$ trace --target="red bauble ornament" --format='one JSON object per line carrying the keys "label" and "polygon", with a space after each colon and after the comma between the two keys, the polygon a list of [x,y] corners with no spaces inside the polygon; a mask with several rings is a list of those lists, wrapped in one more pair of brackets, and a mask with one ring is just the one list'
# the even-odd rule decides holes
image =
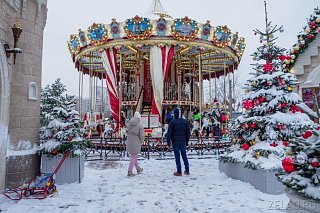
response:
{"label": "red bauble ornament", "polygon": [[254,35],[257,35],[257,32],[254,32]]}
{"label": "red bauble ornament", "polygon": [[286,57],[287,60],[291,60],[291,56],[289,55],[287,56]]}
{"label": "red bauble ornament", "polygon": [[244,150],[248,150],[250,147],[250,145],[249,145],[245,143],[245,144],[242,145],[242,147]]}
{"label": "red bauble ornament", "polygon": [[273,64],[268,62],[265,62],[267,63],[263,65],[263,70],[267,72],[274,70],[273,69]]}
{"label": "red bauble ornament", "polygon": [[284,55],[282,55],[278,58],[282,61],[284,61],[286,58],[286,56]]}
{"label": "red bauble ornament", "polygon": [[250,126],[250,128],[254,129],[256,126],[256,124],[255,123],[251,123]]}
{"label": "red bauble ornament", "polygon": [[312,163],[311,161],[311,166],[315,167],[315,168],[319,167],[319,162],[317,161],[313,161]]}
{"label": "red bauble ornament", "polygon": [[73,138],[74,137],[70,136],[68,137],[68,141],[71,141]]}
{"label": "red bauble ornament", "polygon": [[270,144],[270,146],[277,147],[279,145],[275,142],[274,142]]}
{"label": "red bauble ornament", "polygon": [[293,103],[290,107],[290,110],[292,113],[301,112],[301,109],[294,104]]}
{"label": "red bauble ornament", "polygon": [[287,141],[282,141],[283,146],[288,147],[289,146],[289,142]]}
{"label": "red bauble ornament", "polygon": [[308,36],[308,39],[311,40],[315,37],[311,34],[311,35]]}
{"label": "red bauble ornament", "polygon": [[259,102],[263,102],[267,99],[263,96],[260,96],[259,98]]}
{"label": "red bauble ornament", "polygon": [[306,139],[310,137],[311,135],[312,137],[312,131],[311,130],[307,130],[303,135],[302,133],[302,138]]}
{"label": "red bauble ornament", "polygon": [[281,108],[284,108],[288,105],[286,103],[281,103]]}
{"label": "red bauble ornament", "polygon": [[53,155],[56,155],[57,154],[57,150],[55,149],[51,151],[52,156]]}
{"label": "red bauble ornament", "polygon": [[282,162],[282,166],[284,170],[290,173],[291,172],[295,171],[295,169],[292,158],[286,157],[288,158],[285,158]]}
{"label": "red bauble ornament", "polygon": [[310,24],[310,28],[314,28],[316,24],[316,22],[311,22]]}
{"label": "red bauble ornament", "polygon": [[249,108],[250,110],[253,106],[253,102],[252,101],[248,99],[249,100],[245,100],[243,103],[243,107],[248,110]]}

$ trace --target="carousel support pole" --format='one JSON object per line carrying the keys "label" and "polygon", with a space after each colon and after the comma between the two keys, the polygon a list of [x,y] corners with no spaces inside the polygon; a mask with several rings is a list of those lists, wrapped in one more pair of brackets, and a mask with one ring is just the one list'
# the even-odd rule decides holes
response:
{"label": "carousel support pole", "polygon": [[210,61],[211,53],[209,50],[209,57],[208,61],[209,67],[208,66],[209,74],[209,79],[208,77],[209,83],[209,104],[212,104],[212,93],[211,88],[212,90],[211,85],[211,74],[210,69],[211,65],[210,67],[211,63]]}
{"label": "carousel support pole", "polygon": [[101,116],[102,114],[104,118],[104,95],[103,80],[103,74],[102,72],[101,83],[101,105],[100,110]]}
{"label": "carousel support pole", "polygon": [[[140,91],[141,88],[140,87],[140,56],[138,53],[136,57],[137,62],[136,67],[136,92],[135,97],[136,95],[135,100],[139,101],[138,100]],[[138,103],[137,104],[138,106]]]}
{"label": "carousel support pole", "polygon": [[201,50],[199,50],[199,110],[201,118],[200,120],[199,127],[201,131],[202,129],[202,120],[201,122],[202,116],[202,88],[201,90],[202,84],[202,67],[201,54]]}
{"label": "carousel support pole", "polygon": [[226,73],[225,60],[224,62],[224,80],[223,84],[224,88],[224,102],[223,102],[225,107],[226,103]]}
{"label": "carousel support pole", "polygon": [[83,113],[83,108],[82,104],[83,102],[82,103],[83,95],[83,85],[84,79],[83,78],[84,74],[82,69],[81,78],[81,113]]}
{"label": "carousel support pole", "polygon": [[217,99],[217,75],[215,70],[215,79],[214,80],[215,92],[214,93],[216,101]]}
{"label": "carousel support pole", "polygon": [[[93,93],[94,91],[93,96],[94,96],[93,107],[95,113],[97,111],[96,107],[97,99],[97,77],[95,75],[95,71],[94,74],[94,86]],[[96,118],[95,119],[96,121]]]}
{"label": "carousel support pole", "polygon": [[122,136],[121,133],[120,127],[121,125],[121,109],[122,105],[121,107],[122,103],[122,56],[120,52],[120,58],[119,62],[120,60],[119,75],[119,95],[118,93],[119,101],[119,125],[120,137]]}
{"label": "carousel support pole", "polygon": [[92,56],[93,56],[91,52],[90,57],[89,74],[90,78],[89,79],[89,92],[90,106],[88,120],[89,129],[89,133],[88,137],[91,138],[92,136],[92,130],[91,126],[92,118],[92,79],[93,81],[92,76],[93,72],[92,67]]}
{"label": "carousel support pole", "polygon": [[236,108],[236,104],[235,89],[235,78],[234,71],[235,73],[234,66],[233,64],[233,69],[232,76],[233,80],[232,83],[233,81],[232,85],[233,89],[232,87],[233,93],[233,101],[232,99],[233,103],[233,111],[235,116]]}
{"label": "carousel support pole", "polygon": [[231,115],[233,114],[232,106],[233,102],[232,104],[233,97],[232,90],[232,83],[231,78],[230,74],[231,76],[230,72],[228,75],[229,87],[229,108],[230,118],[234,116]]}
{"label": "carousel support pole", "polygon": [[79,72],[79,102],[78,100],[79,105],[79,109],[80,119],[82,119],[82,97],[83,87],[82,89],[83,85],[83,72],[81,64],[79,68],[80,69]]}
{"label": "carousel support pole", "polygon": [[177,74],[178,90],[178,101],[182,100],[181,99],[181,54],[178,55],[178,59]]}
{"label": "carousel support pole", "polygon": [[[223,82],[224,88],[224,103],[223,107],[226,112],[226,65],[224,60],[224,84]],[[223,126],[223,130],[227,129],[226,128],[226,122]]]}
{"label": "carousel support pole", "polygon": [[80,73],[81,68],[79,67],[80,70],[79,71],[78,87],[78,108],[80,116],[80,118],[82,118],[81,113],[80,106],[81,108],[81,101],[80,97],[81,93],[80,95],[81,91],[80,89],[81,85],[81,71]]}

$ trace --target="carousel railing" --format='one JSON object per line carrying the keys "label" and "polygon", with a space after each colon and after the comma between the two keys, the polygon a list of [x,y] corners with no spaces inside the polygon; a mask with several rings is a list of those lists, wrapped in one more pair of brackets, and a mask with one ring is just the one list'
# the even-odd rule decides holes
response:
{"label": "carousel railing", "polygon": [[[106,160],[123,159],[129,157],[129,154],[126,150],[125,140],[121,138],[101,138],[99,139],[92,139],[91,142],[92,146],[86,149],[85,156],[88,161],[93,160]],[[189,157],[195,156],[210,157],[221,154],[227,151],[227,148],[231,146],[230,140],[223,141],[220,137],[210,137],[198,138],[192,137],[189,141],[187,148],[187,153]],[[166,139],[160,138],[146,137],[144,142],[141,147],[141,152],[140,156],[145,159],[154,158],[161,159],[172,158],[174,157],[172,147],[168,145]]]}
{"label": "carousel railing", "polygon": [[177,84],[173,82],[165,82],[164,85],[164,100],[178,100],[178,91]]}

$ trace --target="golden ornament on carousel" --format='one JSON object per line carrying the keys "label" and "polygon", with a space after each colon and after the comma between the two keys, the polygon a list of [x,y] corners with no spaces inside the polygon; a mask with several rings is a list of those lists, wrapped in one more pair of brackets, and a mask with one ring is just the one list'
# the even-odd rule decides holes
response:
{"label": "golden ornament on carousel", "polygon": [[255,145],[256,144],[256,140],[255,142],[254,140],[250,142],[251,145]]}
{"label": "golden ornament on carousel", "polygon": [[288,91],[292,91],[294,89],[292,87],[288,86],[287,90],[288,88]]}
{"label": "golden ornament on carousel", "polygon": [[315,22],[320,23],[320,17],[315,20],[317,21]]}

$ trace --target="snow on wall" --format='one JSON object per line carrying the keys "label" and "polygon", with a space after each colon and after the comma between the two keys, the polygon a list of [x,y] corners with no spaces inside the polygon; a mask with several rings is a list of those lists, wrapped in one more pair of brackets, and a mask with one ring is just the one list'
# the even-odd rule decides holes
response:
{"label": "snow on wall", "polygon": [[8,132],[8,127],[3,125],[0,122],[0,191],[1,193],[3,189],[4,191],[5,186],[5,182],[6,166],[6,158],[7,144],[9,139]]}
{"label": "snow on wall", "polygon": [[38,145],[35,144],[31,145],[33,144],[29,141],[19,141],[18,146],[16,148],[13,146],[9,144],[8,143],[7,150],[7,157],[16,156],[30,155],[35,154],[38,150],[39,149]]}

